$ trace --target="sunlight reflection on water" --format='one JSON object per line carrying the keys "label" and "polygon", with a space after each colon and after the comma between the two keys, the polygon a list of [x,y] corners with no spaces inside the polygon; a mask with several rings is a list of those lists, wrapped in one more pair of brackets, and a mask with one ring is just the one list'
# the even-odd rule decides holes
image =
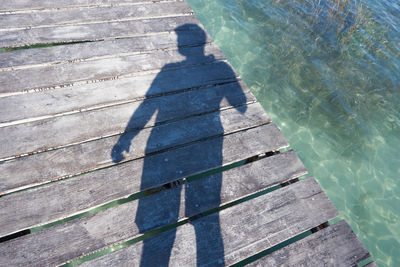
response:
{"label": "sunlight reflection on water", "polygon": [[269,114],[280,127],[309,170],[316,178],[339,210],[341,217],[346,219],[380,266],[400,266],[400,206],[400,158],[398,154],[400,146],[400,5],[389,0],[377,2],[352,0],[341,6],[335,5],[336,1],[315,1],[311,0],[289,1],[248,0],[244,1],[224,0],[201,1],[189,0],[198,17]]}

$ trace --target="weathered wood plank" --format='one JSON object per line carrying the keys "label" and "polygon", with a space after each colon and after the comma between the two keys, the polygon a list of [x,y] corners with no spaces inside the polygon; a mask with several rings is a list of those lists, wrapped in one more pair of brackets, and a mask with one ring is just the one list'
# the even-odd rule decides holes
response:
{"label": "weathered wood plank", "polygon": [[277,150],[288,146],[288,143],[274,123],[220,137],[216,137],[208,140],[128,162],[112,167],[103,169],[88,173],[69,179],[1,197],[0,202],[0,236],[11,234],[18,231],[62,219],[116,200],[127,197],[134,193],[156,187],[179,179],[251,157],[268,151]]}
{"label": "weathered wood plank", "polygon": [[355,266],[363,260],[368,258],[370,255],[366,249],[358,239],[348,224],[344,221],[340,221],[334,225],[330,226],[288,246],[274,252],[248,265],[249,267],[264,266]]}
{"label": "weathered wood plank", "polygon": [[187,15],[181,15],[183,16],[126,21],[116,22],[109,22],[88,24],[60,26],[41,28],[36,28],[20,30],[4,31],[0,31],[0,47],[12,47],[30,45],[45,43],[70,42],[81,41],[90,41],[101,40],[109,38],[117,38],[130,37],[149,34],[153,34],[172,31],[179,26],[185,26],[180,30],[189,30],[194,29],[192,25],[196,24],[202,27],[195,16]]}
{"label": "weathered wood plank", "polygon": [[177,2],[160,2],[156,3],[152,2],[139,5],[125,6],[114,6],[91,8],[85,8],[87,7],[62,10],[50,10],[43,12],[31,12],[12,14],[2,14],[0,17],[0,31],[30,28],[35,27],[44,27],[70,24],[71,25],[104,22],[130,20],[135,19],[156,17],[175,16],[183,14],[193,14],[193,11],[189,5],[184,1],[179,1]]}
{"label": "weathered wood plank", "polygon": [[11,158],[56,148],[113,135],[119,134],[128,129],[139,129],[170,121],[201,114],[216,111],[222,108],[254,102],[255,98],[248,90],[237,83],[230,83],[225,85],[178,93],[180,94],[167,95],[136,102],[115,106],[38,121],[0,128],[0,142],[2,146],[0,153],[0,159]]}
{"label": "weathered wood plank", "polygon": [[[273,246],[332,218],[337,216],[337,211],[314,179],[310,178],[280,189],[265,195],[255,198],[232,207],[196,220],[189,224],[168,231],[146,240],[124,248],[83,264],[81,266],[138,266],[142,264],[146,266],[173,266],[221,266],[233,264],[265,249]],[[175,240],[170,254],[169,255],[168,243]],[[147,251],[143,250],[144,244]],[[194,229],[197,231],[195,236]]]}
{"label": "weathered wood plank", "polygon": [[[150,98],[164,94],[230,82],[236,81],[236,75],[231,69],[224,67],[227,63],[218,61],[208,64],[165,71],[132,77],[106,81],[99,83],[93,83],[38,92],[31,94],[23,94],[0,98],[0,127],[23,123],[27,121],[39,120],[62,115],[67,113],[71,114],[107,106],[136,101],[146,98]],[[152,84],[156,77],[164,81],[163,84]],[[148,89],[152,87],[151,92],[147,93]]]}
{"label": "weathered wood plank", "polygon": [[[256,103],[248,106],[246,113],[242,114],[234,108],[215,112],[149,128],[134,131],[124,134],[84,143],[52,151],[5,162],[0,165],[0,195],[3,194],[46,183],[115,164],[111,156],[111,152],[115,144],[119,141],[126,144],[125,160],[132,160],[153,153],[195,141],[244,129],[267,123],[269,119],[260,105]],[[153,140],[157,141],[148,141],[151,134]],[[134,137],[132,143],[130,141]]]}
{"label": "weathered wood plank", "polygon": [[[94,215],[88,216],[7,242],[0,244],[0,265],[10,264],[17,265],[31,265],[38,266],[62,264],[70,260],[117,243],[123,242],[133,238],[142,232],[148,231],[174,222],[185,217],[191,217],[200,213],[230,202],[242,197],[276,185],[298,177],[307,172],[304,166],[292,150],[276,155],[215,175],[151,195],[140,200],[136,200],[116,207]],[[149,212],[145,216],[153,219],[138,218],[137,210],[139,202]],[[186,195],[190,198],[188,202],[175,196],[180,195],[181,190],[185,190]],[[132,218],[137,218],[135,223]]]}
{"label": "weathered wood plank", "polygon": [[[151,50],[176,48],[178,45],[178,37],[175,31],[146,36],[141,36],[111,40],[107,40],[95,42],[78,43],[61,46],[57,46],[16,50],[6,52],[2,52],[0,59],[0,69],[11,69],[27,68],[42,65],[46,65],[82,61],[95,58],[114,57],[120,55],[127,55]],[[190,46],[197,45],[212,41],[211,37],[202,30],[189,30],[187,31],[179,32],[179,46]],[[206,36],[206,41],[204,38],[204,33]]]}
{"label": "weathered wood plank", "polygon": [[208,63],[224,59],[222,52],[214,45],[210,44],[205,46],[205,53],[210,55],[206,56],[202,53],[203,51],[197,47],[187,47],[180,50],[192,54],[187,60],[178,50],[159,51],[155,51],[127,56],[123,56],[112,58],[108,58],[90,61],[78,62],[71,64],[63,64],[11,71],[6,71],[0,72],[0,82],[3,86],[0,89],[0,96],[6,94],[27,91],[36,91],[60,87],[72,86],[77,83],[82,84],[99,81],[114,79],[121,77],[131,76],[146,71],[151,71],[156,72],[169,69],[180,68]]}
{"label": "weathered wood plank", "polygon": [[59,0],[55,1],[51,0],[44,0],[33,2],[29,0],[16,0],[10,1],[4,0],[0,0],[0,12],[8,12],[24,10],[28,11],[33,10],[59,9],[73,8],[80,7],[115,6],[115,5],[134,4],[151,3],[167,1],[175,1],[173,0],[106,0],[108,1],[102,0]]}

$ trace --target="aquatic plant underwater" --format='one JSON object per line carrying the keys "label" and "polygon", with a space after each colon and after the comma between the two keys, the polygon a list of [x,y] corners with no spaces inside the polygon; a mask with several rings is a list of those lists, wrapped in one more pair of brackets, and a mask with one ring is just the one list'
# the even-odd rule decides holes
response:
{"label": "aquatic plant underwater", "polygon": [[400,210],[400,158],[398,154],[400,143],[400,6],[396,1],[343,0],[248,0],[244,1],[226,0],[188,1],[207,30],[271,117],[279,126],[312,175],[316,177],[323,188],[338,209],[342,218],[346,219],[380,266],[400,266]]}

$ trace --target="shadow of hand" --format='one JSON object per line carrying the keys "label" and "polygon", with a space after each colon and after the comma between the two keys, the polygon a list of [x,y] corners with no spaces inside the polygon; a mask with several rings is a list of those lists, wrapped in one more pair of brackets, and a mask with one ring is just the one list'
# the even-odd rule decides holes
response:
{"label": "shadow of hand", "polygon": [[129,147],[125,146],[120,147],[122,146],[119,145],[122,143],[118,142],[113,146],[113,148],[111,153],[112,161],[117,163],[118,162],[119,162],[126,158],[125,157],[123,154],[124,151],[129,152]]}

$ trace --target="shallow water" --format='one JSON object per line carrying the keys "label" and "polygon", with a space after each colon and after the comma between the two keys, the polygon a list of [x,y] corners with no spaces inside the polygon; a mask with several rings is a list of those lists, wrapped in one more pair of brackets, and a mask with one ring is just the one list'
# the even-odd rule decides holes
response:
{"label": "shallow water", "polygon": [[380,266],[400,266],[400,158],[398,154],[400,146],[400,4],[394,0],[372,1],[341,0],[347,4],[338,5],[339,1],[327,0],[240,0],[188,0],[203,24],[272,118],[280,127],[313,176],[317,179],[338,209],[342,218],[346,219]]}

